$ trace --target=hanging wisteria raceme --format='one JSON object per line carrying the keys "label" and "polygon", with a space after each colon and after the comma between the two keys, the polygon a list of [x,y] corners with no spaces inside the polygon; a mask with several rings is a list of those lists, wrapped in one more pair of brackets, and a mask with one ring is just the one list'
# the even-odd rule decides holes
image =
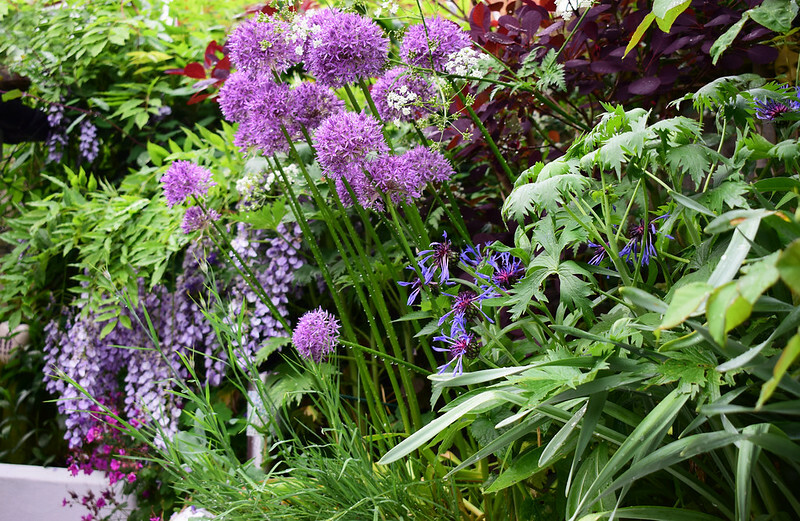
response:
{"label": "hanging wisteria raceme", "polygon": [[80,310],[76,309],[66,316],[66,322],[62,330],[59,326],[59,319],[54,319],[45,328],[45,376],[47,390],[59,397],[58,406],[59,412],[65,416],[66,428],[65,436],[70,448],[80,447],[94,424],[90,411],[94,402],[76,387],[63,378],[58,372],[63,370],[63,376],[75,382],[92,396],[105,396],[116,389],[116,375],[126,363],[129,353],[113,346],[109,340],[99,341],[101,325],[96,323],[92,315],[83,318],[79,314]]}
{"label": "hanging wisteria raceme", "polygon": [[64,106],[55,104],[49,107],[47,119],[50,127],[50,132],[47,138],[46,143],[48,147],[48,162],[60,162],[63,156],[63,148],[68,144],[68,138],[66,134],[66,130],[67,126],[64,120]]}
{"label": "hanging wisteria raceme", "polygon": [[99,151],[99,142],[97,138],[97,128],[90,121],[83,121],[80,126],[79,143],[79,150],[81,157],[90,163],[92,163],[97,156]]}
{"label": "hanging wisteria raceme", "polygon": [[[280,225],[277,230],[279,236],[267,239],[265,232],[261,230],[252,231],[240,223],[237,232],[237,237],[231,243],[243,260],[251,264],[258,283],[282,316],[288,316],[286,305],[291,294],[295,291],[294,272],[305,264],[300,251],[302,237],[299,225]],[[237,360],[241,367],[245,367],[254,360],[254,356],[263,344],[271,338],[287,334],[281,324],[251,286],[242,278],[237,278],[226,293],[230,298],[228,322],[232,326],[235,337],[233,342]]]}

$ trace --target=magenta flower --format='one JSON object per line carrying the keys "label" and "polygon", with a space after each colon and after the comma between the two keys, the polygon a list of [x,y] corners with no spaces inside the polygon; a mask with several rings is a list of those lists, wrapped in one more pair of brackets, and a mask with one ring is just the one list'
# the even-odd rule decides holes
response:
{"label": "magenta flower", "polygon": [[333,353],[338,342],[340,325],[338,320],[332,315],[320,307],[303,315],[299,320],[292,337],[292,343],[302,357],[318,363],[326,359],[329,354]]}
{"label": "magenta flower", "polygon": [[426,19],[424,24],[416,24],[408,28],[402,42],[400,50],[401,59],[410,65],[418,67],[429,68],[443,72],[450,55],[470,46],[471,42],[469,34],[453,22],[439,17]]}
{"label": "magenta flower", "polygon": [[207,228],[211,222],[219,220],[220,214],[213,209],[209,210],[206,214],[200,206],[193,206],[188,208],[184,216],[181,226],[182,231],[187,234]]}
{"label": "magenta flower", "polygon": [[305,53],[305,67],[321,83],[337,88],[380,73],[388,57],[389,40],[383,36],[383,31],[374,21],[354,13],[341,12],[336,10],[325,10],[311,17],[309,23],[313,26]]}
{"label": "magenta flower", "polygon": [[170,207],[183,202],[190,196],[202,197],[206,195],[209,187],[217,185],[211,179],[211,173],[209,170],[189,161],[174,161],[166,173],[162,176],[161,180],[168,206]]}

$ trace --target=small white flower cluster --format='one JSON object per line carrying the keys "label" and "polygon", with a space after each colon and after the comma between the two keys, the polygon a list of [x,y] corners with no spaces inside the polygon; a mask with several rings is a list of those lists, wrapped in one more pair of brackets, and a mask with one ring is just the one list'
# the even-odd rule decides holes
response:
{"label": "small white flower cluster", "polygon": [[379,7],[375,11],[375,17],[380,17],[385,9],[388,13],[392,15],[396,15],[399,9],[399,4],[398,4],[392,0],[384,0],[380,2]]}
{"label": "small white flower cluster", "polygon": [[480,74],[482,69],[482,64],[484,59],[481,53],[470,47],[465,47],[459,51],[448,55],[448,60],[443,67],[447,73],[460,76],[475,76]]}
{"label": "small white flower cluster", "polygon": [[[296,17],[291,25],[291,30],[289,36],[290,41],[295,45],[295,53],[299,56],[304,55],[305,43],[312,34],[320,31],[319,25],[311,25],[309,22],[309,17],[305,15],[301,15]],[[316,47],[320,44],[316,38],[312,43]]]}
{"label": "small white flower cluster", "polygon": [[412,108],[420,97],[415,93],[408,89],[407,85],[401,85],[395,90],[387,94],[386,99],[387,104],[391,109],[399,111],[405,116],[411,116]]}
{"label": "small white flower cluster", "polygon": [[303,176],[299,166],[293,163],[282,166],[283,170],[288,182],[292,184],[297,184],[303,180]]}
{"label": "small white flower cluster", "polygon": [[594,0],[556,0],[556,8],[554,14],[556,16],[560,16],[563,20],[568,21],[572,18],[573,14],[578,10],[582,8],[589,8],[594,4]]}
{"label": "small white flower cluster", "polygon": [[236,188],[240,195],[244,197],[248,197],[257,189],[261,189],[265,191],[269,190],[275,181],[275,177],[274,173],[270,172],[265,177],[262,173],[256,172],[247,172],[245,175],[236,181]]}

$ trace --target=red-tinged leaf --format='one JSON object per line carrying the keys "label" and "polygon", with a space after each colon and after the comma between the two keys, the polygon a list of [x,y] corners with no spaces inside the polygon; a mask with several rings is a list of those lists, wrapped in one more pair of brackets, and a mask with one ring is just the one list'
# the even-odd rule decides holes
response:
{"label": "red-tinged leaf", "polygon": [[482,30],[487,33],[490,29],[491,23],[491,13],[484,3],[478,3],[472,10],[469,18],[470,24],[470,28],[473,30]]}
{"label": "red-tinged leaf", "polygon": [[206,70],[201,64],[196,62],[193,62],[186,65],[184,69],[184,75],[192,78],[199,79],[206,79]]}
{"label": "red-tinged leaf", "polygon": [[222,47],[213,39],[207,46],[204,54],[204,58],[205,68],[208,69],[212,67],[220,61],[220,59],[217,55],[218,52],[224,55],[224,51]]}
{"label": "red-tinged leaf", "polygon": [[192,105],[200,102],[211,96],[211,93],[195,93],[189,100],[186,105]]}
{"label": "red-tinged leaf", "polygon": [[505,7],[506,3],[503,1],[497,1],[499,2],[494,2],[489,4],[488,6],[490,10],[491,11],[495,11],[499,12],[500,11]]}
{"label": "red-tinged leaf", "polygon": [[219,61],[212,71],[210,76],[219,80],[225,81],[230,74],[230,68],[231,64],[228,56],[226,56],[221,60]]}
{"label": "red-tinged leaf", "polygon": [[183,68],[179,68],[181,69],[168,69],[164,71],[165,74],[178,75],[184,75],[185,73]]}

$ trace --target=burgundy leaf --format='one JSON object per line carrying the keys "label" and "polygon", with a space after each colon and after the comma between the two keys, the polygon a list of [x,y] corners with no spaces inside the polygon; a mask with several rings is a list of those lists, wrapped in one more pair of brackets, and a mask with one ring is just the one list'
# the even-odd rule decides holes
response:
{"label": "burgundy leaf", "polygon": [[213,84],[217,83],[217,80],[213,78],[209,78],[211,79],[204,79],[195,83],[192,87],[192,88],[200,90],[202,90]]}
{"label": "burgundy leaf", "polygon": [[704,24],[704,27],[710,27],[722,25],[726,25],[733,19],[732,15],[728,14],[722,14],[717,16],[708,22]]}
{"label": "burgundy leaf", "polygon": [[165,74],[176,75],[184,75],[184,70],[185,69],[182,68],[178,69],[168,69],[164,71]]}
{"label": "burgundy leaf", "polygon": [[620,71],[622,67],[620,62],[599,61],[591,63],[590,68],[594,73],[599,74],[612,74]]}
{"label": "burgundy leaf", "polygon": [[218,52],[224,55],[225,54],[223,48],[213,39],[207,46],[205,51],[204,58],[205,67],[210,68],[216,64],[220,60],[217,56],[217,52]]}
{"label": "burgundy leaf", "polygon": [[583,59],[574,59],[564,62],[565,68],[570,69],[583,68],[589,65],[590,61]]}
{"label": "burgundy leaf", "polygon": [[526,31],[530,36],[534,35],[540,26],[542,19],[541,14],[536,11],[528,11],[522,18],[522,30]]}
{"label": "burgundy leaf", "polygon": [[746,50],[746,54],[750,60],[757,64],[765,64],[770,63],[776,60],[778,55],[778,50],[770,46],[764,45],[756,45]]}
{"label": "burgundy leaf", "polygon": [[472,10],[469,18],[471,30],[482,30],[485,32],[489,31],[491,26],[491,13],[484,3],[478,3]]}
{"label": "burgundy leaf", "polygon": [[667,55],[671,54],[689,44],[690,37],[686,36],[683,36],[674,41],[674,42],[665,49],[664,48],[663,54]]}
{"label": "burgundy leaf", "polygon": [[645,77],[647,78],[642,78],[633,82],[628,86],[628,90],[631,94],[642,95],[646,95],[654,92],[661,84],[659,77]]}
{"label": "burgundy leaf", "polygon": [[187,105],[190,105],[198,103],[204,100],[210,96],[212,95],[209,93],[198,93],[200,92],[196,93],[188,100]]}
{"label": "burgundy leaf", "polygon": [[514,40],[506,35],[499,33],[491,32],[486,34],[487,40],[493,42],[503,45],[508,45],[514,43]]}
{"label": "burgundy leaf", "polygon": [[758,39],[771,33],[771,31],[764,27],[759,27],[742,37],[742,41],[750,41]]}
{"label": "burgundy leaf", "polygon": [[519,21],[515,17],[507,15],[502,15],[498,20],[498,25],[510,31],[521,31],[521,25]]}

